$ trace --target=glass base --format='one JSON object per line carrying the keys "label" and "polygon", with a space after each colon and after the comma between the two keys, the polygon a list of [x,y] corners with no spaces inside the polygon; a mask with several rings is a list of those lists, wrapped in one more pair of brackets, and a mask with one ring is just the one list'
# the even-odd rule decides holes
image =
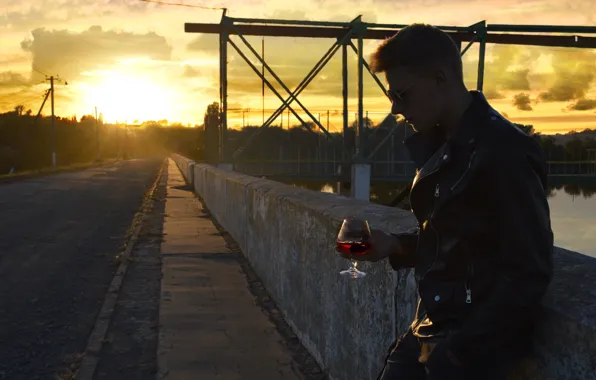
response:
{"label": "glass base", "polygon": [[355,279],[364,278],[366,275],[366,273],[358,270],[354,267],[352,267],[348,269],[340,272],[340,275],[347,276]]}

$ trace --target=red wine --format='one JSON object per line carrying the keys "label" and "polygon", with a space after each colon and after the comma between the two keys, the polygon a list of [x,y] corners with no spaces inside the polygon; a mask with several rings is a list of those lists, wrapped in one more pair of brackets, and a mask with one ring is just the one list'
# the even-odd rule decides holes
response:
{"label": "red wine", "polygon": [[364,242],[358,241],[338,241],[336,243],[337,247],[342,253],[347,254],[362,255],[366,255],[370,251],[372,247],[370,243],[365,241]]}

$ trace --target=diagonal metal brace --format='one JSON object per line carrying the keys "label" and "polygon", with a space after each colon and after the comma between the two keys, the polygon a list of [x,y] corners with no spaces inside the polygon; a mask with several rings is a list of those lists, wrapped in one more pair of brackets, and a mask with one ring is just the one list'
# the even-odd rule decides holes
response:
{"label": "diagonal metal brace", "polygon": [[[232,45],[232,46],[238,53],[249,65],[255,72],[264,82],[275,95],[283,102],[285,101],[282,97],[266,78],[264,77],[254,65],[238,47],[231,39],[227,41]],[[294,109],[288,106],[288,107],[303,125],[307,125],[294,110]]]}
{"label": "diagonal metal brace", "polygon": [[[252,46],[237,29],[234,25],[231,25],[231,28],[235,30],[239,37],[257,58],[263,66],[278,82],[284,89],[288,94],[293,94],[289,89],[262,58],[256,51]],[[314,116],[308,110],[298,99],[295,99],[296,103],[303,109],[312,120],[327,136],[327,138],[331,138],[331,135],[329,133]],[[278,95],[281,101],[285,103],[283,99]],[[294,112],[295,116],[297,114]]]}
{"label": "diagonal metal brace", "polygon": [[383,121],[381,124],[385,122],[390,120],[392,117],[396,124],[391,128],[388,134],[377,146],[369,155],[366,159],[367,161],[372,159],[374,156],[385,144],[394,134],[396,131],[398,127],[405,126],[406,124],[405,119],[397,120],[396,121],[394,115],[389,114]]}
{"label": "diagonal metal brace", "polygon": [[[252,141],[255,138],[264,130],[262,129],[269,127],[271,124],[293,101],[312,81],[331,59],[335,54],[341,45],[345,44],[350,38],[353,33],[351,28],[347,33],[335,42],[333,44],[307,75],[285,101],[268,119],[261,128],[254,132],[244,144],[234,153],[233,157],[236,159],[246,148]],[[358,16],[355,20],[359,20]]]}
{"label": "diagonal metal brace", "polygon": [[[363,63],[364,66],[370,74],[386,96],[389,97],[387,91],[387,90],[384,85],[375,73],[373,73],[368,63],[364,60]],[[357,48],[351,40],[349,44],[354,52],[358,55],[358,50]]]}
{"label": "diagonal metal brace", "polygon": [[[317,75],[333,56],[339,47],[336,42],[323,57],[297,87],[293,94],[293,96],[286,99],[283,105],[278,108],[258,130],[254,132],[242,146],[234,153],[233,158],[235,159],[249,146],[253,139],[257,137],[264,129],[269,127],[274,120],[291,104],[294,98],[299,95],[302,91]],[[313,132],[308,126],[306,128]]]}
{"label": "diagonal metal brace", "polygon": [[460,54],[462,56],[466,53],[468,49],[472,46],[474,42],[478,41],[478,35],[475,35],[474,37],[467,45],[462,51]]}

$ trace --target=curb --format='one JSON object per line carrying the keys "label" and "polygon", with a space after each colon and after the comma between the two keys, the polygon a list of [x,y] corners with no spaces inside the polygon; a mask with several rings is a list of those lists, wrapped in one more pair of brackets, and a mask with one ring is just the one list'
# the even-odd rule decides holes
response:
{"label": "curb", "polygon": [[135,217],[131,226],[134,230],[127,243],[126,249],[121,256],[121,262],[105,296],[103,304],[95,323],[94,327],[89,337],[82,361],[76,376],[76,380],[92,380],[95,371],[100,358],[100,355],[109,325],[111,321],[119,294],[122,282],[128,267],[130,255],[138,239],[143,223],[147,216],[146,210],[149,204],[153,201],[152,196],[155,192],[162,176],[165,165],[162,164],[156,179],[147,194],[141,206],[140,212]]}

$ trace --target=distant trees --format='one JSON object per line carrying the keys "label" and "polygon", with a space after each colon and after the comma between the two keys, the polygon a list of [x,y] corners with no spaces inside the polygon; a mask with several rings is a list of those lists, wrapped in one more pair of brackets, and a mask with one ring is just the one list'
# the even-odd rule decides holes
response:
{"label": "distant trees", "polygon": [[[130,156],[163,156],[170,152],[177,151],[199,159],[203,158],[197,154],[197,147],[203,145],[202,131],[196,128],[166,127],[158,123],[148,123],[138,127],[129,127],[103,124],[103,115],[99,115],[98,121],[101,155],[103,159]],[[34,123],[36,115],[20,106],[16,106],[13,111],[0,114],[0,175],[8,173],[13,167],[18,171],[35,170],[51,166],[51,117],[42,116]],[[96,122],[94,115],[83,115],[78,122],[76,117],[56,117],[55,128],[57,160],[59,166],[94,161],[97,153]]]}

